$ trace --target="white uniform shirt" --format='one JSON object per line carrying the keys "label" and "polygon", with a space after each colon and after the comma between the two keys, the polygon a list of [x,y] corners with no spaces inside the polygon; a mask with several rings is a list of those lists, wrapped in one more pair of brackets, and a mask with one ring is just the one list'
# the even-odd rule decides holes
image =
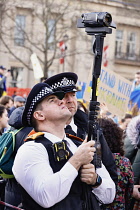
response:
{"label": "white uniform shirt", "polygon": [[77,132],[77,127],[74,123],[74,119],[73,117],[69,125],[70,125],[72,129],[76,134]]}
{"label": "white uniform shirt", "polygon": [[[20,184],[35,201],[41,206],[45,208],[48,208],[59,202],[65,198],[68,194],[70,190],[72,184],[79,172],[68,162],[63,166],[61,170],[54,174],[51,167],[50,168],[49,160],[46,148],[40,143],[36,143],[33,141],[29,141],[22,145],[19,149],[15,158],[13,168],[13,172],[16,179]],[[102,178],[102,184],[97,188],[93,189],[93,193],[105,204],[113,202],[115,195],[115,185],[105,167],[102,164],[102,168],[95,170]],[[61,139],[49,133],[45,133],[45,137],[51,140],[52,143],[56,142],[61,141]],[[72,153],[76,152],[77,147],[69,138],[64,138],[68,141],[68,146]]]}

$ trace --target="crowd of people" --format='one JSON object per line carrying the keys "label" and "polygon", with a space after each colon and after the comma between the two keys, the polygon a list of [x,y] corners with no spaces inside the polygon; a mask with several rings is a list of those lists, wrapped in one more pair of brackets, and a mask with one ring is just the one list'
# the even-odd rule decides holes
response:
{"label": "crowd of people", "polygon": [[[0,129],[1,135],[9,129],[21,129],[16,136],[15,151],[14,150],[15,157],[13,169],[14,178],[8,179],[1,179],[1,200],[14,206],[27,210],[37,210],[50,209],[59,210],[64,209],[71,210],[75,209],[82,210],[129,210],[140,209],[140,195],[139,191],[140,187],[140,171],[138,166],[140,159],[140,115],[136,116],[126,113],[124,117],[119,122],[109,111],[105,103],[100,104],[100,111],[96,122],[94,131],[98,137],[87,142],[88,126],[88,110],[83,103],[77,101],[76,94],[77,89],[76,85],[78,77],[75,73],[69,72],[65,72],[53,76],[34,86],[26,99],[20,96],[1,96],[0,101]],[[9,210],[12,208],[1,204],[0,209]]]}

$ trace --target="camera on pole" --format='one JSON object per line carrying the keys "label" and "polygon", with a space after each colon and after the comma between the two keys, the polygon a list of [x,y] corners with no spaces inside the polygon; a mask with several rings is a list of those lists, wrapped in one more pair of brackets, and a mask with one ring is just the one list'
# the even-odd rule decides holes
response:
{"label": "camera on pole", "polygon": [[[93,12],[91,13],[85,13],[80,16],[83,18],[78,19],[77,24],[77,28],[86,28],[86,32],[90,31],[90,30],[89,28],[93,28],[95,29],[91,29],[91,31],[92,32],[94,33],[98,32],[96,33],[104,32],[106,28],[106,27],[116,28],[116,24],[112,21],[112,17],[110,13],[106,12]],[[112,30],[107,30],[106,33],[112,32]],[[103,28],[104,26],[105,28]],[[88,30],[87,29],[88,27]]]}
{"label": "camera on pole", "polygon": [[116,28],[116,24],[112,21],[112,17],[110,13],[106,12],[92,12],[90,13],[85,13],[80,16],[83,18],[78,19],[77,24],[77,28],[85,28],[85,32],[89,35],[91,35],[95,37],[95,41],[93,44],[93,51],[94,55],[92,79],[92,88],[91,86],[92,92],[91,97],[89,105],[88,126],[88,141],[91,140],[95,140],[96,153],[95,153],[94,157],[93,162],[96,168],[100,168],[101,166],[101,146],[99,138],[101,132],[99,126],[97,122],[97,117],[100,104],[97,100],[97,94],[96,96],[97,90],[97,81],[100,75],[102,58],[102,57],[104,38],[107,34],[111,34],[112,32],[112,28]]}

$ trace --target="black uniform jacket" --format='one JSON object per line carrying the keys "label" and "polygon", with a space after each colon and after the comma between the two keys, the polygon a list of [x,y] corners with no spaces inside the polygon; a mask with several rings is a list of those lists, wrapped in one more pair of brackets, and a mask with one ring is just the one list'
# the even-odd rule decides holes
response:
{"label": "black uniform jacket", "polygon": [[[117,170],[114,158],[110,149],[100,129],[100,138],[99,138],[101,145],[101,147],[102,161],[104,165],[108,171],[113,181],[114,181],[116,185],[118,180]],[[75,135],[80,138],[85,139],[87,134],[88,124],[88,115],[84,112],[78,109],[74,117],[74,122],[77,127],[77,134],[75,134],[73,130],[68,126],[67,128],[66,126],[65,132],[70,134]]]}

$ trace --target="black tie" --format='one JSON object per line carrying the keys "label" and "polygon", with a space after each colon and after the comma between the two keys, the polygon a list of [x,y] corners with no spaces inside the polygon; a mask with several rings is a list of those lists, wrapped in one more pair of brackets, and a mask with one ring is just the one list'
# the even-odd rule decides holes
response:
{"label": "black tie", "polygon": [[76,133],[73,131],[71,126],[69,125],[67,125],[65,129],[65,132],[72,135],[76,136]]}

